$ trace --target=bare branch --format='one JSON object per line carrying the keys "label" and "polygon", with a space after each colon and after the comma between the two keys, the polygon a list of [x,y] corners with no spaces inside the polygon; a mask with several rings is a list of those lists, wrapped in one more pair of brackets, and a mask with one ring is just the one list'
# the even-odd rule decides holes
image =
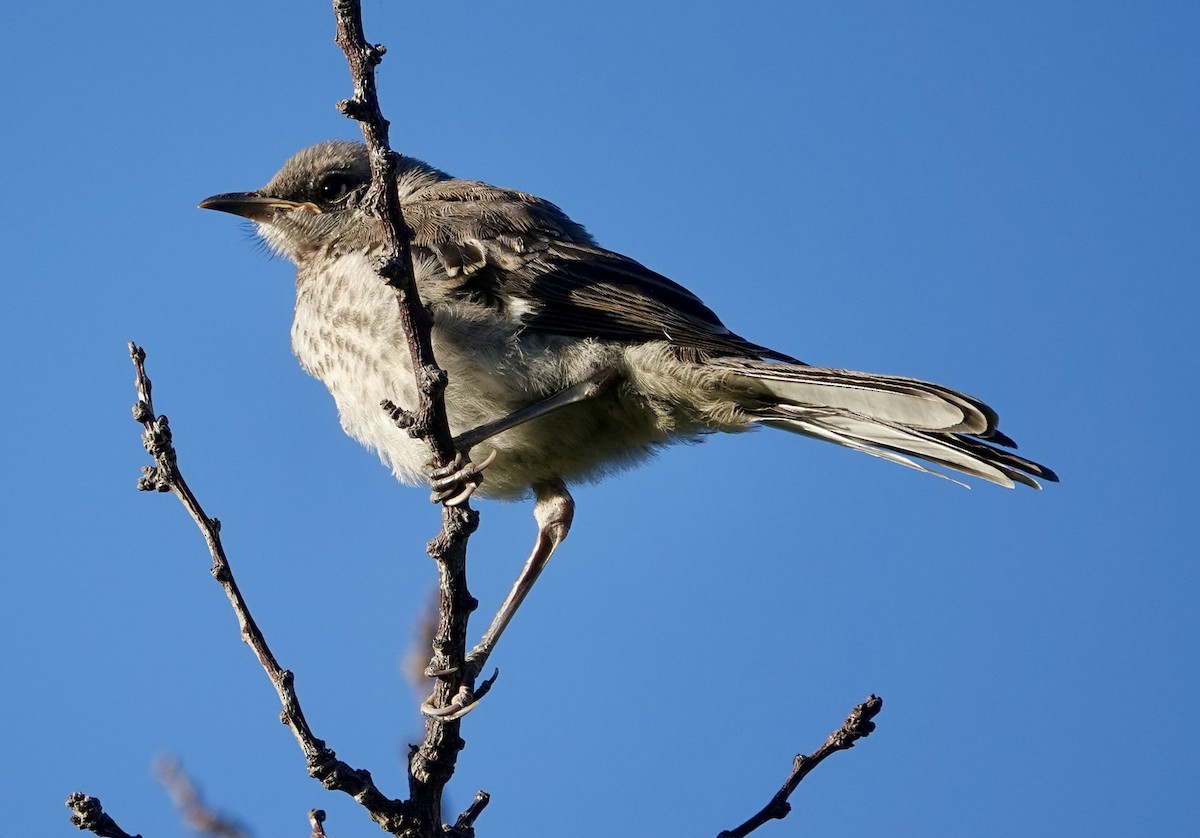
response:
{"label": "bare branch", "polygon": [[[386,50],[365,40],[359,0],[333,0],[337,27],[336,41],[346,55],[355,87],[354,98],[338,103],[339,111],[359,121],[372,165],[372,186],[368,201],[369,211],[380,219],[390,254],[380,265],[380,278],[396,291],[401,321],[407,337],[420,402],[414,412],[403,415],[407,432],[429,443],[435,470],[454,462],[456,453],[443,398],[447,377],[434,358],[430,335],[432,320],[420,301],[412,267],[411,232],[404,221],[396,187],[397,154],[388,145],[388,123],[380,111],[373,72]],[[429,554],[437,561],[439,580],[439,611],[429,672],[438,678],[427,704],[435,708],[449,707],[460,696],[473,694],[473,673],[465,665],[468,617],[478,604],[469,592],[466,579],[466,544],[478,523],[478,513],[466,505],[443,505],[441,533],[427,545]],[[427,717],[424,740],[409,752],[410,802],[416,815],[424,824],[441,832],[442,791],[455,770],[458,752],[465,746],[458,718]]]}
{"label": "bare branch", "polygon": [[309,811],[309,819],[312,830],[310,838],[326,838],[326,834],[322,825],[326,819],[326,814],[324,810],[315,808]]}
{"label": "bare branch", "polygon": [[154,768],[156,776],[174,802],[187,826],[198,833],[225,838],[249,838],[249,833],[230,818],[207,805],[203,800],[198,788],[175,760],[164,758],[156,761]]}
{"label": "bare branch", "polygon": [[104,812],[99,799],[79,792],[69,794],[65,805],[72,810],[71,823],[81,830],[91,831],[102,838],[141,838],[141,835],[131,835],[120,828],[112,818]]}
{"label": "bare branch", "polygon": [[347,57],[355,89],[353,98],[338,102],[339,111],[360,123],[371,164],[372,186],[365,205],[368,212],[380,220],[388,252],[378,268],[382,280],[396,291],[400,315],[408,342],[421,403],[409,417],[409,433],[428,442],[437,468],[453,461],[455,450],[443,399],[447,374],[437,365],[433,354],[430,335],[432,320],[420,300],[414,276],[410,243],[412,234],[403,217],[396,187],[396,170],[399,157],[389,146],[389,123],[381,112],[376,91],[374,68],[381,62],[386,50],[382,45],[371,45],[365,41],[359,0],[334,0],[337,28],[336,41]]}
{"label": "bare branch", "polygon": [[473,838],[474,834],[473,824],[490,800],[490,795],[483,791],[479,791],[470,805],[458,817],[450,833],[455,838]]}
{"label": "bare branch", "polygon": [[237,585],[221,541],[219,520],[207,516],[180,472],[167,417],[155,414],[151,397],[152,385],[144,370],[145,351],[131,342],[129,348],[136,372],[138,400],[133,409],[134,418],[144,426],[143,442],[156,464],[145,468],[137,486],[144,490],[170,491],[178,497],[201,531],[208,545],[213,561],[211,573],[222,586],[237,616],[243,641],[249,645],[270,679],[283,706],[281,720],[291,729],[305,756],[309,774],[330,789],[344,792],[354,797],[387,832],[399,834],[413,826],[409,803],[386,798],[376,787],[368,771],[354,768],[336,758],[336,753],[312,732],[303,713],[295,690],[293,673],[278,664]]}
{"label": "bare branch", "polygon": [[855,707],[838,730],[834,731],[820,748],[810,756],[796,755],[791,773],[780,790],[762,810],[735,829],[721,832],[717,838],[743,838],[770,820],[785,818],[791,810],[789,798],[807,774],[828,756],[838,751],[851,748],[858,739],[865,737],[875,730],[873,719],[882,709],[882,699],[872,694],[865,702]]}

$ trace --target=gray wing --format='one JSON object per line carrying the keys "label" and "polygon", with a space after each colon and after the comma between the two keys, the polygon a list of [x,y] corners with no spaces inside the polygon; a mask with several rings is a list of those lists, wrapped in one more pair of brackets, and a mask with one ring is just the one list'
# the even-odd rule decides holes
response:
{"label": "gray wing", "polygon": [[556,241],[522,269],[505,277],[506,291],[531,301],[531,311],[525,318],[526,328],[547,333],[628,342],[662,341],[707,355],[783,358],[787,357],[751,343],[729,330],[711,309],[687,289],[631,259],[595,246]]}
{"label": "gray wing", "polygon": [[453,294],[519,318],[527,331],[630,343],[662,340],[694,354],[796,360],[745,340],[728,329],[711,309],[684,287],[628,258],[597,246],[587,232],[554,205],[534,196],[473,181],[447,180],[406,199],[404,212],[415,233],[414,247],[436,259],[453,285]]}

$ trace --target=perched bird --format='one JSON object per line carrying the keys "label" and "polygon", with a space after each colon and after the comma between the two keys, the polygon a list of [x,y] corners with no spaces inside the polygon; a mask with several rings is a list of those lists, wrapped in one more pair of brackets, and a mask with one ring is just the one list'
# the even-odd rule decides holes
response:
{"label": "perched bird", "polygon": [[[416,284],[433,320],[432,337],[436,358],[450,375],[445,397],[452,430],[463,448],[479,450],[491,461],[478,494],[508,499],[534,494],[539,537],[522,575],[472,657],[485,657],[569,527],[574,505],[566,486],[634,464],[662,446],[717,431],[738,432],[765,425],[835,443],[920,470],[938,474],[912,458],[1008,487],[1058,479],[1051,470],[1006,450],[1015,444],[997,429],[997,413],[974,397],[921,380],[812,366],[733,334],[701,300],[683,287],[627,257],[605,249],[555,205],[530,194],[454,177],[406,156],[400,162],[397,187],[404,218],[411,229]],[[296,153],[262,190],[212,196],[199,205],[250,218],[269,247],[295,263],[297,296],[291,344],[303,367],[329,387],[345,431],[380,456],[402,482],[414,483],[429,477],[427,447],[398,429],[380,400],[414,407],[418,396],[393,293],[375,273],[385,247],[379,223],[362,209],[371,176],[366,148],[357,142],[326,142]]]}

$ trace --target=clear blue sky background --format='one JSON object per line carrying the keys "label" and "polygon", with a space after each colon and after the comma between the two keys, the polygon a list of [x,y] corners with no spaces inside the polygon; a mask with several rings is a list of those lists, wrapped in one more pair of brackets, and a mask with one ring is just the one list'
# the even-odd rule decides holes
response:
{"label": "clear blue sky background", "polygon": [[[672,450],[641,470],[578,492],[576,527],[498,652],[501,681],[464,727],[468,746],[450,791],[457,812],[480,787],[493,793],[480,835],[711,836],[755,811],[781,783],[796,752],[811,750],[872,690],[887,700],[877,734],[814,773],[794,799],[796,813],[761,836],[1195,835],[1196,823],[1197,570],[1194,489],[1200,198],[1200,13],[1194,3],[606,3],[371,3],[365,4],[369,36],[392,49],[379,77],[396,147],[453,172],[541,194],[559,203],[603,242],[692,287],[739,333],[816,363],[927,377],[987,398],[1026,453],[1057,468],[1064,482],[1043,492],[963,489],[841,449],[768,431]],[[200,3],[22,3],[6,12],[0,76],[6,107],[0,347],[6,368],[3,444],[2,775],[5,835],[72,835],[62,801],[75,788],[97,795],[127,829],[155,837],[183,831],[148,768],[156,754],[176,754],[214,803],[263,835],[307,835],[306,810],[326,807],[335,836],[378,834],[356,807],[309,780],[266,679],[240,640],[198,534],[173,498],[133,491],[142,463],[126,340],[146,345],[159,408],[172,418],[186,475],[224,529],[237,574],[321,737],[395,796],[405,791],[400,753],[419,734],[414,697],[398,669],[434,577],[422,550],[438,520],[423,491],[404,489],[338,429],[331,400],[289,353],[291,266],[267,257],[232,218],[194,209],[205,195],[260,186],[296,148],[358,131],[332,108],[351,89],[326,2]],[[529,504],[485,504],[471,559],[473,590],[490,614],[523,559],[533,533]]]}

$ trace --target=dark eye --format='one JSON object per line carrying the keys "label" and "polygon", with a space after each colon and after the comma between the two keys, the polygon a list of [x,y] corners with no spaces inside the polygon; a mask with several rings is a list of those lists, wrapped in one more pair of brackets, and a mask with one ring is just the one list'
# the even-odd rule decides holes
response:
{"label": "dark eye", "polygon": [[331,173],[323,178],[316,187],[320,200],[329,203],[336,202],[346,197],[353,186],[350,177],[344,173]]}

